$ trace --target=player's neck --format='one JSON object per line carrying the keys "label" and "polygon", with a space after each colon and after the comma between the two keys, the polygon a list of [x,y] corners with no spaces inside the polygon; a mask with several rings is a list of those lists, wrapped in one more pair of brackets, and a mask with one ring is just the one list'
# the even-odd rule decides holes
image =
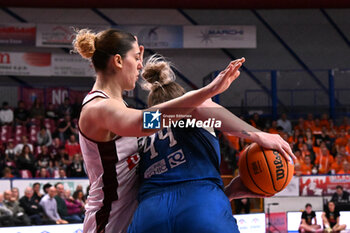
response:
{"label": "player's neck", "polygon": [[92,90],[100,90],[104,92],[111,98],[116,99],[123,100],[122,95],[123,90],[119,83],[115,81],[112,78],[110,81],[106,82],[103,80],[102,82],[100,78],[97,78]]}

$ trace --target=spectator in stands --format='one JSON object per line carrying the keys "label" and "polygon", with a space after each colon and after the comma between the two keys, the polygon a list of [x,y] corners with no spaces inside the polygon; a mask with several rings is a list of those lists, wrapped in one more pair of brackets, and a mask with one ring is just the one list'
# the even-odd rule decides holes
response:
{"label": "spectator in stands", "polygon": [[58,153],[55,156],[55,160],[59,162],[59,167],[61,167],[65,168],[71,164],[72,160],[66,152],[65,147],[61,147],[58,149]]}
{"label": "spectator in stands", "polygon": [[27,136],[23,135],[21,138],[21,142],[16,145],[14,149],[15,154],[18,155],[22,153],[23,152],[23,148],[24,146],[28,146],[30,150],[31,153],[33,153],[33,145],[28,142],[28,140]]}
{"label": "spectator in stands", "polygon": [[13,187],[11,190],[11,194],[13,194],[11,196],[14,200],[19,201],[19,189],[17,187]]}
{"label": "spectator in stands", "polygon": [[346,147],[348,143],[348,139],[346,135],[346,131],[343,127],[342,130],[341,128],[338,136],[336,140],[335,141],[335,145],[336,151],[339,151],[339,148],[343,146]]}
{"label": "spectator in stands", "polygon": [[48,193],[41,199],[40,204],[42,207],[45,213],[49,219],[55,221],[56,224],[65,224],[69,223],[67,221],[62,219],[58,213],[57,210],[57,206],[56,199],[54,198],[56,195],[56,189],[55,187],[51,187],[48,189]]}
{"label": "spectator in stands", "polygon": [[84,219],[83,208],[82,204],[74,199],[71,195],[70,190],[65,190],[65,204],[66,202],[68,216],[75,216],[76,219],[80,218],[80,223],[82,223]]}
{"label": "spectator in stands", "polygon": [[82,190],[76,190],[73,194],[73,198],[82,205],[83,213],[85,210],[85,204],[86,200],[84,194]]}
{"label": "spectator in stands", "polygon": [[332,164],[334,160],[333,156],[329,153],[329,151],[324,142],[322,142],[320,146],[320,148],[316,155],[315,165],[318,167],[318,174],[328,174],[328,173],[330,170],[331,164]]}
{"label": "spectator in stands", "polygon": [[12,125],[12,124],[14,120],[14,115],[13,111],[9,106],[8,102],[3,102],[2,107],[2,109],[0,111],[0,121],[1,125]]}
{"label": "spectator in stands", "polygon": [[51,133],[45,126],[41,126],[40,130],[37,134],[37,143],[39,146],[43,146],[44,145],[48,147],[52,145],[52,137]]}
{"label": "spectator in stands", "polygon": [[58,153],[60,147],[61,149],[62,145],[64,148],[64,146],[59,137],[57,136],[58,137],[53,137],[52,141],[52,145],[50,149],[52,154],[55,155]]}
{"label": "spectator in stands", "polygon": [[331,146],[331,140],[328,134],[327,129],[325,126],[323,126],[321,132],[321,134],[315,135],[315,146],[320,147],[321,142],[325,142],[328,149],[329,148],[330,150]]}
{"label": "spectator in stands", "polygon": [[301,222],[299,228],[299,232],[303,233],[308,232],[314,232],[319,229],[321,228],[321,226],[317,224],[316,214],[312,209],[312,205],[309,203],[308,202],[305,206],[305,211],[303,211],[301,218]]}
{"label": "spectator in stands", "polygon": [[56,120],[58,119],[58,115],[56,110],[53,104],[51,102],[49,103],[48,104],[48,108],[47,106],[45,114],[46,118],[48,118]]}
{"label": "spectator in stands", "polygon": [[326,233],[327,232],[339,232],[346,229],[346,225],[345,224],[341,225],[339,223],[340,218],[340,214],[338,210],[337,210],[334,202],[333,201],[329,201],[331,202],[328,202],[328,207],[322,214],[323,225],[324,225]]}
{"label": "spectator in stands", "polygon": [[0,193],[0,227],[5,226],[13,226],[14,224],[12,215],[12,211],[10,210],[4,205],[3,200],[3,195],[4,194]]}
{"label": "spectator in stands", "polygon": [[33,193],[33,199],[38,203],[39,203],[41,199],[43,196],[44,195],[40,192],[41,184],[37,182],[35,183],[34,183],[32,187]]}
{"label": "spectator in stands", "polygon": [[278,134],[279,133],[277,127],[278,127],[277,123],[278,122],[274,120],[271,122],[271,126],[268,131],[268,132],[272,134]]}
{"label": "spectator in stands", "polygon": [[40,153],[37,155],[36,164],[37,167],[41,167],[48,168],[49,166],[50,161],[53,160],[53,156],[50,154],[48,149],[47,146],[41,146],[41,153]]}
{"label": "spectator in stands", "polygon": [[58,113],[59,117],[63,117],[67,115],[72,116],[73,114],[73,107],[70,102],[70,100],[67,96],[64,100],[63,104],[60,105],[58,109]]}
{"label": "spectator in stands", "polygon": [[75,154],[73,158],[73,160],[70,166],[69,167],[68,173],[70,177],[86,177],[86,174],[84,170],[83,160],[81,154]]}
{"label": "spectator in stands", "polygon": [[41,103],[40,99],[36,98],[35,98],[34,102],[30,110],[30,118],[34,118],[40,120],[44,118],[45,116],[45,110]]}
{"label": "spectator in stands", "polygon": [[298,129],[302,135],[304,132],[304,128],[305,130],[304,126],[304,122],[305,122],[304,118],[300,117],[298,120],[298,123],[295,127],[294,125],[294,130]]}
{"label": "spectator in stands", "polygon": [[29,220],[30,219],[32,224],[38,225],[47,224],[55,224],[55,221],[50,220],[45,218],[46,217],[44,214],[43,210],[36,197],[33,196],[34,192],[32,188],[31,187],[27,187],[24,192],[24,196],[19,200],[20,204],[20,206],[24,209],[25,213],[29,216]]}
{"label": "spectator in stands", "polygon": [[330,128],[330,126],[329,117],[327,113],[323,113],[321,117],[320,123],[321,127],[325,127],[326,129]]}
{"label": "spectator in stands", "polygon": [[281,118],[277,120],[277,126],[279,126],[283,128],[283,131],[289,135],[291,135],[292,131],[292,126],[290,120],[287,119],[287,115],[286,113],[282,113]]}
{"label": "spectator in stands", "polygon": [[340,206],[342,210],[343,208],[341,207],[347,207],[345,206],[350,205],[350,196],[349,192],[345,191],[341,185],[337,185],[339,186],[336,186],[336,192],[332,195],[332,199],[330,200],[333,201],[339,208]]}
{"label": "spectator in stands", "polygon": [[260,117],[258,113],[254,113],[251,120],[250,119],[250,123],[252,126],[262,130],[265,128],[265,123]]}
{"label": "spectator in stands", "polygon": [[37,175],[36,173],[36,177],[39,178],[50,178],[51,176],[47,169],[45,167],[41,167],[38,173]]}
{"label": "spectator in stands", "polygon": [[28,145],[24,145],[26,146],[23,146],[22,152],[18,157],[16,164],[17,164],[19,170],[28,170],[30,171],[32,176],[34,176],[36,170],[35,165],[35,160],[33,154],[32,154]]}
{"label": "spectator in stands", "polygon": [[331,164],[330,171],[331,169],[331,174],[338,174],[339,171],[344,170],[344,166],[343,168],[344,163],[344,159],[342,155],[338,154],[337,154],[335,158],[335,161]]}
{"label": "spectator in stands", "polygon": [[73,134],[71,134],[65,145],[65,149],[70,158],[71,158],[76,154],[81,154],[81,151],[80,146],[76,139],[76,136]]}
{"label": "spectator in stands", "polygon": [[63,184],[59,182],[55,186],[57,191],[57,195],[55,197],[56,203],[57,201],[57,210],[59,214],[62,218],[70,223],[79,223],[81,222],[81,218],[77,215],[73,214],[74,215],[69,215],[68,213],[67,206],[65,202],[65,192]]}
{"label": "spectator in stands", "polygon": [[26,126],[28,122],[29,112],[25,109],[25,105],[23,101],[19,101],[18,103],[18,107],[15,109],[14,113],[15,123],[21,125]]}
{"label": "spectator in stands", "polygon": [[314,163],[315,158],[315,154],[313,150],[312,151],[312,147],[310,150],[307,144],[305,143],[303,144],[302,145],[301,150],[300,148],[302,158],[305,158],[306,156],[310,156],[311,160],[311,163]]}
{"label": "spectator in stands", "polygon": [[305,131],[305,139],[304,139],[306,144],[307,144],[309,150],[312,150],[313,146],[315,142],[315,138],[311,130],[312,129],[307,128]]}
{"label": "spectator in stands", "polygon": [[15,177],[12,173],[12,172],[11,168],[7,167],[6,166],[3,170],[3,174],[2,178],[5,179],[10,179]]}
{"label": "spectator in stands", "polygon": [[57,178],[63,179],[67,178],[66,171],[65,169],[61,167],[59,170],[59,177]]}
{"label": "spectator in stands", "polygon": [[7,162],[11,162],[11,163],[15,161],[15,155],[16,155],[15,153],[13,139],[9,139],[6,147],[5,154],[5,161]]}
{"label": "spectator in stands", "polygon": [[10,190],[6,190],[4,193],[4,200],[3,202],[6,207],[12,212],[12,218],[14,222],[15,225],[20,226],[27,226],[31,224],[29,217],[26,214],[23,208],[21,207],[20,206],[18,201],[13,197],[12,196],[12,191]]}
{"label": "spectator in stands", "polygon": [[301,174],[304,175],[311,175],[313,172],[313,165],[311,163],[311,159],[309,155],[306,155],[304,159],[304,163],[301,163],[300,166]]}
{"label": "spectator in stands", "polygon": [[310,130],[314,128],[315,124],[313,117],[313,114],[309,113],[307,114],[307,118],[304,122],[304,129],[307,130],[305,129],[310,129]]}
{"label": "spectator in stands", "polygon": [[319,118],[316,118],[314,121],[314,127],[310,130],[312,130],[312,133],[313,135],[317,135],[321,134],[322,128]]}
{"label": "spectator in stands", "polygon": [[53,186],[49,183],[47,183],[43,186],[43,190],[45,194],[47,194],[50,187],[51,187]]}
{"label": "spectator in stands", "polygon": [[59,135],[61,141],[64,142],[73,134],[77,134],[78,132],[77,128],[73,121],[71,120],[71,116],[68,114],[66,114],[63,121],[59,123],[58,129]]}
{"label": "spectator in stands", "polygon": [[345,146],[340,146],[338,149],[337,153],[342,156],[344,160],[350,161],[350,153],[347,151]]}
{"label": "spectator in stands", "polygon": [[345,160],[343,163],[343,170],[341,170],[336,174],[350,174],[350,164],[349,162]]}

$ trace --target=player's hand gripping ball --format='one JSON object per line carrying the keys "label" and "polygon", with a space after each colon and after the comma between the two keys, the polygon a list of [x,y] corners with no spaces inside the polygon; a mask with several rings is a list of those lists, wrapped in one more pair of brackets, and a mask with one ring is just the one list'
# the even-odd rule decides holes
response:
{"label": "player's hand gripping ball", "polygon": [[255,193],[270,196],[281,191],[288,185],[292,178],[294,173],[294,164],[291,158],[291,161],[287,161],[278,151],[274,150],[265,149],[255,143],[253,143],[245,149],[242,154],[239,161],[239,168],[240,176],[245,186]]}

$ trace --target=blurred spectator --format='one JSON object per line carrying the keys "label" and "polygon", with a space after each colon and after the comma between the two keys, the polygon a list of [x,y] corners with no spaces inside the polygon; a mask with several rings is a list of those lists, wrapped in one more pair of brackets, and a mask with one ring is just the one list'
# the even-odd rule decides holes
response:
{"label": "blurred spectator", "polygon": [[335,141],[335,147],[337,151],[339,151],[339,147],[343,147],[342,146],[346,147],[348,143],[348,138],[346,136],[346,131],[344,128],[340,130],[339,135]]}
{"label": "blurred spectator", "polygon": [[63,179],[67,178],[65,169],[64,168],[60,168],[59,171],[59,177],[57,177]]}
{"label": "blurred spectator", "polygon": [[48,105],[47,110],[46,108],[46,112],[45,114],[46,118],[48,118],[56,120],[58,119],[58,115],[56,110],[53,104],[50,102]]}
{"label": "blurred spectator", "polygon": [[54,155],[56,155],[58,152],[60,147],[61,149],[62,145],[64,147],[62,142],[61,141],[59,137],[53,137],[51,149],[51,153]]}
{"label": "blurred spectator", "polygon": [[244,198],[242,199],[236,199],[234,200],[235,206],[235,212],[236,214],[240,214],[244,208],[244,213],[248,214],[249,212],[250,214],[250,202],[249,198]]}
{"label": "blurred spectator", "polygon": [[12,198],[12,194],[11,190],[6,190],[4,193],[4,200],[3,202],[6,207],[11,210],[14,223],[17,226],[27,226],[31,224],[29,217],[25,214],[24,209],[21,207],[20,206],[18,201],[13,197]]}
{"label": "blurred spectator", "polygon": [[47,169],[45,167],[41,167],[37,174],[36,173],[36,178],[50,178],[51,176]]}
{"label": "blurred spectator", "polygon": [[301,117],[298,119],[298,123],[295,127],[294,125],[294,130],[298,129],[302,135],[304,132],[304,128],[305,130],[304,125],[305,120]]}
{"label": "blurred spectator", "polygon": [[83,208],[82,204],[74,199],[71,195],[70,190],[65,190],[65,204],[66,202],[68,216],[72,217],[73,215],[77,222],[79,218],[79,222],[82,223],[84,219]]}
{"label": "blurred spectator", "polygon": [[304,138],[306,145],[307,143],[308,149],[310,149],[311,150],[315,142],[315,139],[311,130],[312,129],[307,128],[305,131],[305,140]]}
{"label": "blurred spectator", "polygon": [[65,145],[65,149],[70,158],[74,156],[73,155],[77,154],[81,154],[81,149],[79,144],[76,139],[76,136],[73,134],[71,134]]}
{"label": "blurred spectator", "polygon": [[19,201],[19,189],[17,187],[13,187],[11,190],[11,194],[13,194],[11,196],[14,200]]}
{"label": "blurred spectator", "polygon": [[34,118],[40,120],[44,118],[45,116],[45,110],[41,103],[40,99],[36,98],[35,99],[31,109],[30,110],[30,118]]}
{"label": "blurred spectator", "polygon": [[321,127],[325,127],[326,129],[330,128],[330,124],[328,114],[324,113],[323,113],[321,117],[320,123]]}
{"label": "blurred spectator", "polygon": [[28,146],[30,150],[31,153],[33,153],[33,145],[28,142],[28,140],[27,136],[24,136],[24,134],[21,138],[21,142],[16,145],[14,149],[15,154],[18,155],[21,153],[22,153],[23,149],[24,146]]}
{"label": "blurred spectator", "polygon": [[336,191],[332,196],[331,202],[332,201],[335,203],[338,208],[338,210],[350,210],[350,196],[349,192],[345,191],[341,185],[339,185],[336,187]]}
{"label": "blurred spectator", "polygon": [[37,159],[36,164],[37,162],[37,167],[41,167],[48,168],[49,166],[50,161],[53,159],[47,147],[48,146],[41,146],[41,154],[40,152],[37,156]]}
{"label": "blurred spectator", "polygon": [[59,117],[62,117],[67,115],[72,116],[73,114],[73,107],[70,102],[70,100],[67,96],[64,100],[63,104],[60,105],[58,109],[58,113]]}
{"label": "blurred spectator", "polygon": [[45,218],[43,210],[37,199],[37,198],[34,197],[33,193],[34,193],[32,188],[31,187],[27,187],[24,192],[24,196],[19,200],[20,204],[20,205],[28,216],[31,221],[31,223],[36,225],[49,224],[55,224],[55,222],[51,220]]}
{"label": "blurred spectator", "polygon": [[86,200],[84,194],[82,190],[76,190],[73,194],[73,196],[74,200],[75,200],[81,204],[83,209],[85,210],[84,207],[85,209],[85,204]]}
{"label": "blurred spectator", "polygon": [[52,145],[52,138],[51,133],[45,126],[41,126],[40,130],[37,134],[37,144],[40,146],[44,145],[48,147]]}
{"label": "blurred spectator", "polygon": [[283,131],[289,135],[291,135],[292,131],[292,126],[290,120],[287,119],[287,114],[285,113],[284,112],[281,116],[281,118],[277,120],[277,126],[279,126],[283,128]]}
{"label": "blurred spectator", "polygon": [[304,127],[305,131],[307,129],[313,129],[315,125],[314,119],[313,118],[313,114],[309,113],[307,114],[307,118],[304,122]]}
{"label": "blurred spectator", "polygon": [[14,110],[14,116],[16,124],[27,126],[26,125],[28,121],[29,113],[25,108],[25,105],[23,101],[19,101],[18,103],[18,107]]}
{"label": "blurred spectator", "polygon": [[73,134],[77,134],[78,131],[76,126],[72,120],[71,121],[71,116],[68,114],[67,113],[64,117],[64,120],[59,123],[58,127],[59,137],[62,142],[64,142]]}
{"label": "blurred spectator", "polygon": [[277,121],[273,120],[271,123],[271,127],[269,128],[268,133],[274,134],[278,134],[279,133],[277,129],[278,125],[277,126]]}
{"label": "blurred spectator", "polygon": [[317,224],[316,214],[312,209],[312,205],[309,203],[308,202],[305,206],[305,211],[303,211],[301,218],[301,223],[299,228],[299,232],[317,232],[315,231],[321,228],[321,226]]}
{"label": "blurred spectator", "polygon": [[2,107],[2,109],[0,111],[0,121],[1,125],[12,125],[12,124],[14,120],[14,115],[13,111],[9,106],[8,102],[3,102]]}
{"label": "blurred spectator", "polygon": [[4,194],[0,193],[0,227],[7,226],[13,226],[14,224],[12,215],[12,211],[10,210],[4,205],[3,200],[3,195]]}
{"label": "blurred spectator", "polygon": [[333,156],[329,153],[329,151],[324,142],[322,142],[320,146],[320,148],[317,154],[316,155],[315,165],[318,167],[318,174],[328,174],[328,173],[330,170],[331,164],[332,164],[334,160]]}
{"label": "blurred spectator", "polygon": [[343,119],[341,126],[339,128],[339,130],[345,129],[343,130],[347,131],[350,127],[350,123],[349,125],[348,117],[345,116]]}
{"label": "blurred spectator", "polygon": [[310,130],[312,130],[312,134],[316,135],[321,134],[321,131],[322,127],[319,119],[317,117],[314,121],[314,127]]}
{"label": "blurred spectator", "polygon": [[41,186],[40,183],[37,182],[33,184],[33,188],[32,189],[33,193],[33,197],[34,201],[37,201],[35,202],[39,203],[41,199],[43,196],[43,195],[40,191]]}
{"label": "blurred spectator", "polygon": [[14,162],[16,153],[15,154],[13,139],[9,139],[5,152],[6,159],[7,161],[5,162]]}
{"label": "blurred spectator", "polygon": [[55,160],[59,162],[59,167],[61,167],[65,168],[69,165],[71,164],[72,160],[66,152],[65,149],[65,147],[60,147],[57,154],[55,156]]}
{"label": "blurred spectator", "polygon": [[83,164],[83,160],[81,155],[79,154],[75,154],[73,158],[73,160],[71,164],[68,169],[69,172],[68,173],[70,177],[86,177],[86,174],[84,170]]}
{"label": "blurred spectator", "polygon": [[79,223],[81,222],[81,218],[77,215],[75,214],[69,215],[68,212],[67,206],[65,200],[65,192],[64,187],[62,183],[58,183],[55,185],[57,192],[57,196],[56,194],[55,199],[57,203],[57,210],[59,214],[62,218],[70,223]]}
{"label": "blurred spectator", "polygon": [[343,163],[343,170],[338,171],[337,175],[338,174],[350,174],[350,164],[349,162],[345,160]]}
{"label": "blurred spectator", "polygon": [[339,232],[346,229],[346,225],[345,224],[341,225],[339,223],[340,214],[338,210],[334,207],[336,207],[334,202],[330,201],[329,203],[328,201],[328,207],[322,214],[323,225],[325,226],[325,231],[328,232]]}
{"label": "blurred spectator", "polygon": [[254,113],[251,120],[250,119],[250,123],[252,126],[262,130],[265,128],[265,124],[263,120],[260,117],[258,113]]}
{"label": "blurred spectator", "polygon": [[47,194],[50,187],[51,187],[53,186],[49,183],[46,183],[43,187],[44,194]]}
{"label": "blurred spectator", "polygon": [[301,151],[301,155],[303,159],[307,156],[309,156],[311,160],[311,163],[313,163],[315,159],[315,155],[313,150],[311,149],[313,148],[310,149],[307,144],[303,143],[305,144],[302,144],[301,150],[299,151]]}
{"label": "blurred spectator", "polygon": [[342,155],[338,154],[337,155],[335,158],[335,161],[331,164],[331,168],[330,169],[332,174],[338,174],[339,171],[344,170],[343,164],[344,166],[344,160]]}
{"label": "blurred spectator", "polygon": [[54,198],[56,195],[56,188],[54,187],[50,187],[48,190],[48,194],[47,194],[41,199],[40,204],[42,207],[45,213],[49,219],[55,221],[57,225],[58,224],[67,224],[68,222],[62,219],[61,218],[57,211],[58,210],[57,207],[56,199]]}
{"label": "blurred spectator", "polygon": [[309,155],[307,155],[306,157],[305,155],[304,161],[300,166],[301,174],[304,175],[310,175],[314,172],[312,171],[313,169],[313,165],[311,163],[311,159]]}
{"label": "blurred spectator", "polygon": [[9,179],[14,178],[14,174],[13,176],[11,168],[7,167],[6,166],[3,170],[3,177],[1,178],[5,179]]}
{"label": "blurred spectator", "polygon": [[22,152],[18,157],[16,164],[17,164],[19,170],[28,170],[31,172],[32,176],[34,176],[36,169],[35,164],[35,160],[33,154],[32,154],[28,145],[25,145],[22,150]]}
{"label": "blurred spectator", "polygon": [[327,129],[325,126],[323,126],[321,132],[321,134],[315,135],[315,146],[319,147],[321,143],[321,142],[325,142],[328,149],[329,148],[330,150],[331,146],[331,140],[328,134]]}

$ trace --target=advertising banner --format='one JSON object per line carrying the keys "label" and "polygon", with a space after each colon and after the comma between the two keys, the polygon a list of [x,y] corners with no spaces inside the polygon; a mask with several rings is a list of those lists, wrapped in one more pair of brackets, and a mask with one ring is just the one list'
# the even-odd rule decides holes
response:
{"label": "advertising banner", "polygon": [[87,60],[82,58],[81,57],[80,55],[72,54],[52,54],[52,67],[51,76],[60,76],[87,77],[91,77],[95,76],[95,73],[91,63]]}
{"label": "advertising banner", "polygon": [[61,232],[70,233],[83,233],[83,224],[68,224],[64,225],[51,225],[37,226],[17,227],[5,227],[1,228],[1,233],[63,233]]}
{"label": "advertising banner", "polygon": [[183,31],[184,36],[183,41],[183,47],[186,48],[257,48],[256,37],[256,26],[247,26],[239,25],[235,26],[227,25],[213,25],[211,26],[184,26]]}
{"label": "advertising banner", "polygon": [[64,186],[64,188],[70,190],[72,195],[76,189],[77,185],[81,185],[83,188],[84,195],[86,192],[86,190],[89,185],[89,181],[86,177],[86,179],[40,179],[36,178],[38,179],[13,179],[12,182],[12,187],[17,187],[19,190],[19,195],[23,197],[25,188],[29,186],[32,187],[33,184],[37,182],[41,184],[42,188],[44,184],[49,183],[52,185],[54,185],[59,182],[61,182]]}
{"label": "advertising banner", "polygon": [[250,232],[259,233],[265,233],[265,214],[263,213],[260,213],[256,214],[246,214],[234,215],[237,221],[237,223],[240,233],[252,233]]}
{"label": "advertising banner", "polygon": [[295,196],[299,196],[299,177],[294,176],[286,188],[285,188],[280,192],[274,195],[277,196],[290,196],[288,197]]}
{"label": "advertising banner", "polygon": [[7,75],[30,76],[50,76],[51,72],[51,53],[32,53],[10,52],[0,52],[0,75]]}
{"label": "advertising banner", "polygon": [[158,25],[154,26],[134,26],[124,25],[116,27],[120,29],[131,33],[137,36],[139,43],[145,46],[146,49],[150,49],[179,48],[183,48],[183,26],[162,26]]}
{"label": "advertising banner", "polygon": [[[270,217],[266,213],[266,220],[267,224],[266,227],[266,232],[287,232],[287,224],[286,213],[284,212],[279,212],[275,213],[270,213]],[[270,226],[268,225],[268,221],[270,221]],[[269,219],[267,218],[269,217]]]}
{"label": "advertising banner", "polygon": [[105,25],[77,25],[71,26],[73,25],[55,24],[37,24],[36,41],[36,47],[55,47],[68,48],[72,48],[72,43],[74,39],[75,35],[75,31],[80,28],[88,28],[92,30],[97,32],[109,28]]}
{"label": "advertising banner", "polygon": [[344,190],[350,191],[350,175],[329,175],[327,176],[304,176],[300,177],[300,196],[330,196],[334,194],[336,190],[336,186],[339,185],[343,186]]}
{"label": "advertising banner", "polygon": [[23,24],[0,24],[0,45],[19,45],[30,46],[35,45],[36,33],[36,28],[35,24],[32,24],[27,23]]}

